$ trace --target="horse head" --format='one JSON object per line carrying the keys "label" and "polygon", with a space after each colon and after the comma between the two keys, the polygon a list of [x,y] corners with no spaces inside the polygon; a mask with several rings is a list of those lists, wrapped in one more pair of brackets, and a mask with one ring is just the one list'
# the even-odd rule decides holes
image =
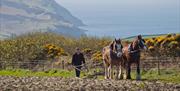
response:
{"label": "horse head", "polygon": [[145,40],[143,39],[141,35],[138,35],[135,39],[134,44],[133,42],[134,46],[133,45],[134,49],[136,46],[139,50],[139,48],[142,49],[147,50],[147,48],[145,44]]}
{"label": "horse head", "polygon": [[115,39],[114,41],[113,50],[116,54],[117,52],[117,56],[120,57],[122,56],[122,50],[123,46],[121,42],[121,41],[120,37],[119,39]]}

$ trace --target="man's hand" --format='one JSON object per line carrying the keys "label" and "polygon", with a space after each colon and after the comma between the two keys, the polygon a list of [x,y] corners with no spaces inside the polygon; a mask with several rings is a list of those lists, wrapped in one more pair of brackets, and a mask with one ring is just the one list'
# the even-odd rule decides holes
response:
{"label": "man's hand", "polygon": [[83,63],[84,66],[87,66],[85,65],[87,64]]}

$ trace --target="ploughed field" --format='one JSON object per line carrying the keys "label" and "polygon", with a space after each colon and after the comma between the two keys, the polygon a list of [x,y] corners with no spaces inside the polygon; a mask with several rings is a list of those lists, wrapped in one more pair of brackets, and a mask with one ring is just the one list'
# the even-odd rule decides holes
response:
{"label": "ploughed field", "polygon": [[168,90],[173,91],[171,90],[180,91],[180,84],[170,83],[155,81],[145,81],[127,80],[104,80],[90,79],[76,78],[72,78],[54,77],[35,77],[29,76],[24,77],[8,76],[0,76],[0,90],[7,91],[15,90],[22,91],[73,91],[71,90],[80,91],[85,91],[104,90],[108,91],[111,90],[116,91],[120,90],[121,91],[128,90],[132,91],[136,90],[153,91],[163,91]]}

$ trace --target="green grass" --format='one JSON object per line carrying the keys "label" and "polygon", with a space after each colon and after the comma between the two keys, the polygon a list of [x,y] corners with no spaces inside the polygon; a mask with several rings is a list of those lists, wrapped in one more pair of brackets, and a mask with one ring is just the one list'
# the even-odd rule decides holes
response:
{"label": "green grass", "polygon": [[73,77],[74,75],[74,71],[59,70],[57,69],[52,70],[44,71],[33,72],[29,70],[19,69],[14,70],[10,69],[8,70],[1,70],[0,73],[1,76],[21,76],[19,77],[26,76],[54,76],[65,77],[65,78],[69,77]]}
{"label": "green grass", "polygon": [[[142,71],[141,74],[143,80],[157,80],[165,82],[180,83],[180,70],[178,69],[161,69],[160,71],[160,75],[158,75],[157,69],[152,69],[148,71]],[[136,72],[133,72],[132,74],[132,78],[135,79],[136,77]]]}
{"label": "green grass", "polygon": [[[152,34],[150,35],[142,35],[143,38],[151,38],[161,36],[166,35],[168,34]],[[136,36],[129,36],[131,37],[123,38],[123,40],[125,40],[132,41]]]}
{"label": "green grass", "polygon": [[[34,72],[30,70],[20,69],[8,69],[6,70],[0,70],[0,76],[15,76],[19,77],[30,76],[42,76],[57,77],[65,77],[63,78],[75,77],[75,72],[74,70],[70,71],[59,69],[55,69],[44,71],[42,71]],[[83,71],[81,73],[81,77],[84,77],[88,75],[89,74]]]}
{"label": "green grass", "polygon": [[[169,34],[151,34],[149,35],[142,35],[143,38],[146,39],[160,36],[165,36]],[[121,39],[123,40],[132,41],[137,35],[136,36],[132,36]],[[176,34],[180,34],[180,33],[174,33]]]}
{"label": "green grass", "polygon": [[[29,76],[41,76],[58,77],[65,77],[63,78],[75,77],[75,73],[74,70],[70,71],[58,69],[49,70],[47,71],[43,71],[33,72],[29,70],[19,69],[14,69],[16,70],[10,69],[6,69],[8,70],[0,70],[0,76],[16,76],[20,77]],[[161,73],[159,76],[156,69],[152,69],[148,71],[141,71],[141,75],[143,80],[151,81],[158,80],[164,82],[180,83],[180,70],[176,69],[161,69]],[[92,74],[95,69],[91,69],[89,73],[88,73],[84,71],[81,72],[81,76],[82,78],[89,75],[90,74]],[[135,80],[136,76],[136,72],[134,71],[132,71],[131,75],[133,80]],[[105,76],[101,75],[97,77],[97,79],[101,79],[101,80],[105,78],[103,77]],[[101,70],[97,69],[96,72],[98,72]]]}
{"label": "green grass", "polygon": [[[162,74],[158,75],[157,69],[150,69],[152,70],[145,71],[141,71],[141,76],[143,81],[156,81],[167,82],[176,83],[180,83],[180,70],[178,69],[161,69],[160,72]],[[132,80],[135,80],[136,78],[136,71],[133,70],[131,74]],[[98,79],[104,79],[104,76],[98,76]]]}

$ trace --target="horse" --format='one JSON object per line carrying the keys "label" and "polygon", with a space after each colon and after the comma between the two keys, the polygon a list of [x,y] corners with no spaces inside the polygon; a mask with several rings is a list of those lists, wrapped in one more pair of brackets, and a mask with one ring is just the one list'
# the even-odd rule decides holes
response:
{"label": "horse", "polygon": [[123,46],[121,42],[121,39],[116,40],[116,39],[113,41],[107,46],[103,48],[102,57],[103,55],[103,61],[105,69],[105,79],[113,79],[113,66],[116,66],[117,70],[116,68],[117,73],[116,75],[116,79],[119,79],[123,77],[121,77],[122,73],[121,75],[122,72],[120,66],[121,68],[122,58],[122,52]]}
{"label": "horse", "polygon": [[137,70],[136,68],[137,73],[136,75],[136,79],[139,80],[141,79],[140,72],[140,53],[142,49],[147,50],[147,48],[145,44],[145,40],[143,39],[141,35],[138,35],[131,44],[128,44],[130,45],[124,47],[123,50],[123,55],[125,59],[123,60],[125,60],[126,74],[126,79],[131,79],[131,64],[134,63],[136,64]]}

